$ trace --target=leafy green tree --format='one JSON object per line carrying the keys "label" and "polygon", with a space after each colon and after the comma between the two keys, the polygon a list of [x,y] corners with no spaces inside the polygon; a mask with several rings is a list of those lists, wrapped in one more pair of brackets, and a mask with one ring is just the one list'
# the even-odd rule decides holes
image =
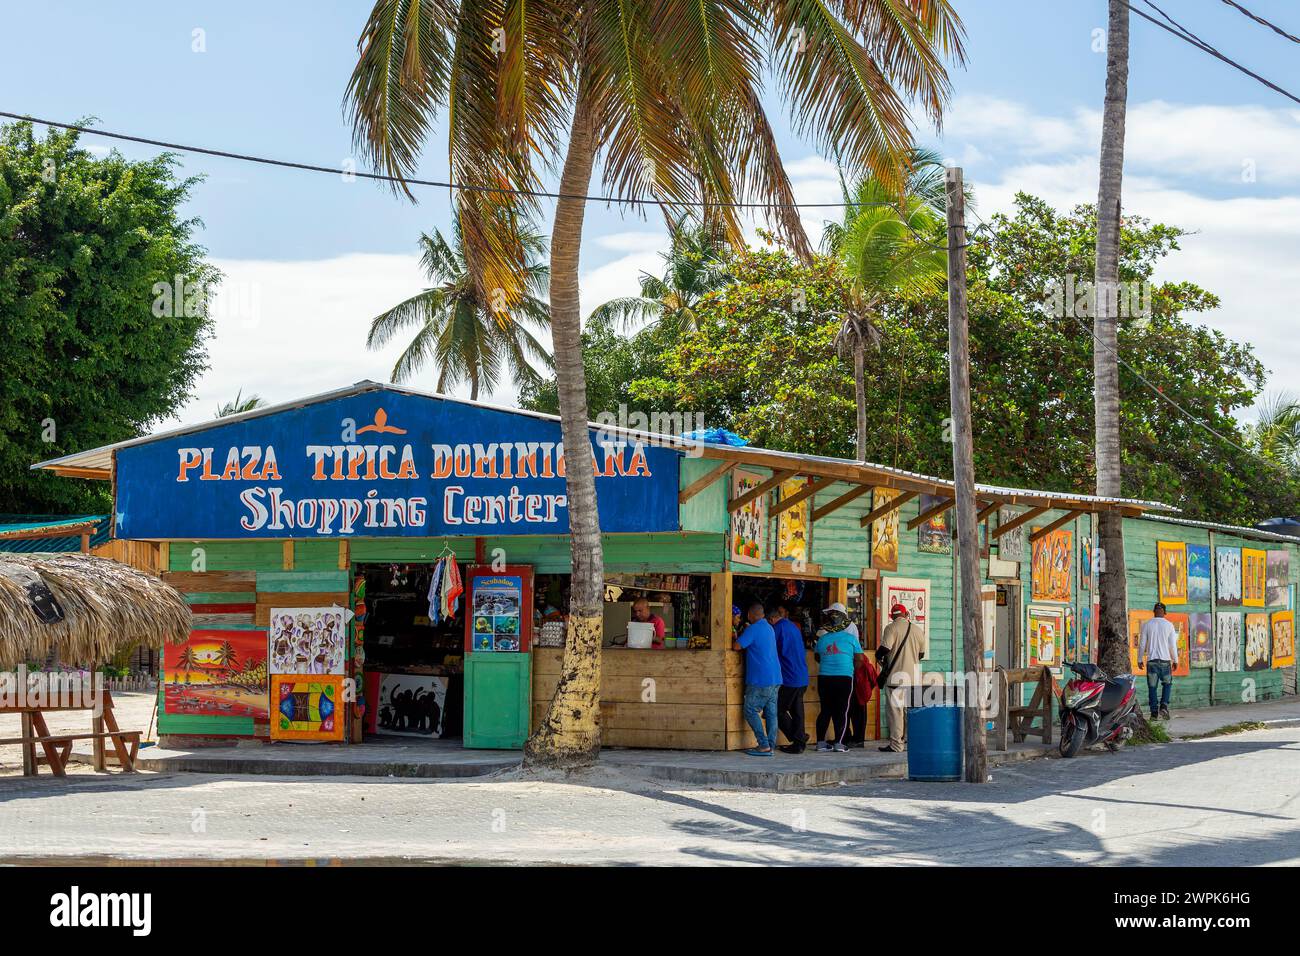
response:
{"label": "leafy green tree", "polygon": [[532,233],[524,237],[527,256],[523,298],[512,307],[504,300],[482,295],[469,272],[458,225],[453,230],[455,245],[448,243],[439,230],[421,236],[422,266],[427,276],[435,284],[372,319],[366,347],[379,350],[398,334],[413,329],[416,333],[397,360],[391,377],[398,382],[409,380],[430,362],[439,374],[435,390],[441,393],[466,381],[470,384],[470,399],[477,399],[481,389],[493,390],[507,367],[516,381],[530,387],[541,379],[531,360],[536,359],[549,369],[554,363],[549,351],[528,329],[545,330],[549,325],[549,311],[544,299],[548,275],[542,238]]}
{"label": "leafy green tree", "polygon": [[39,140],[28,122],[0,126],[0,320],[4,346],[0,351],[0,512],[86,513],[110,508],[107,484],[69,480],[28,470],[33,462],[138,436],[182,406],[205,364],[204,340],[211,330],[206,311],[209,285],[221,278],[192,236],[199,223],[180,212],[197,180],[176,178],[174,158],[166,154],[145,161],[128,161],[116,152],[99,159],[78,145],[77,133],[52,132]]}

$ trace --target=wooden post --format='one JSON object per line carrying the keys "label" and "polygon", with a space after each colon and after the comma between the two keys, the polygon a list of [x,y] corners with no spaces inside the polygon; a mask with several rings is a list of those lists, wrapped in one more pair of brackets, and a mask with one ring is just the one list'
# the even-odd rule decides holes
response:
{"label": "wooden post", "polygon": [[951,435],[953,442],[954,479],[963,643],[963,670],[965,674],[964,741],[965,781],[980,783],[988,781],[986,727],[976,684],[983,656],[982,617],[976,500],[974,484],[966,282],[967,239],[964,220],[964,187],[961,167],[950,167],[946,173],[946,203],[948,234],[948,277]]}
{"label": "wooden post", "polygon": [[715,572],[710,575],[711,583],[710,595],[711,639],[711,649],[715,651],[722,650],[730,650],[733,638],[731,609],[732,603],[732,571]]}

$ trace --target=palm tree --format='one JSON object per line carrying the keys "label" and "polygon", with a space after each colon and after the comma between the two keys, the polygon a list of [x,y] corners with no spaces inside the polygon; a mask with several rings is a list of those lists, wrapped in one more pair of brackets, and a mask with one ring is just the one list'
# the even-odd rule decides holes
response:
{"label": "palm tree", "polygon": [[[1118,351],[1117,333],[1122,180],[1126,116],[1129,34],[1129,6],[1122,0],[1109,0],[1107,43],[1107,65],[1101,146],[1095,261],[1094,373],[1096,493],[1104,497],[1122,497],[1122,452],[1120,442]],[[1098,528],[1103,563],[1099,583],[1099,661],[1108,674],[1126,673],[1129,668],[1126,579],[1122,514],[1109,510],[1099,515]]]}
{"label": "palm tree", "polygon": [[226,402],[218,407],[215,417],[221,418],[253,410],[265,406],[266,402],[257,394],[252,394],[244,399],[241,388],[233,401]]}
{"label": "palm tree", "polygon": [[1253,443],[1262,456],[1285,466],[1294,472],[1300,471],[1300,401],[1292,393],[1280,392],[1265,398],[1260,404],[1257,422],[1248,429]]}
{"label": "palm tree", "polygon": [[[578,271],[584,217],[597,155],[602,159],[604,187],[623,200],[664,205],[699,204],[703,219],[738,247],[744,239],[738,200],[763,202],[777,234],[803,256],[811,252],[761,99],[762,76],[773,75],[791,104],[796,132],[813,132],[826,152],[836,148],[854,177],[871,173],[897,183],[896,156],[912,140],[907,103],[916,102],[937,125],[951,91],[943,57],[964,58],[964,30],[949,0],[871,0],[829,4],[816,0],[547,0],[459,5],[452,0],[376,0],[359,42],[359,58],[346,93],[358,146],[407,193],[425,141],[444,105],[447,109],[450,177],[468,187],[455,191],[455,210],[465,239],[467,264],[477,286],[518,301],[527,282],[520,221],[536,210],[541,170],[560,169],[550,248],[550,303],[563,443],[573,449],[590,442],[581,346]],[[591,456],[571,455],[566,474],[572,562],[570,611],[562,672],[549,709],[524,749],[531,764],[588,766],[598,755],[603,559]]]}
{"label": "palm tree", "polygon": [[185,682],[190,683],[190,672],[198,667],[198,660],[191,646],[186,645],[182,650],[178,659],[178,665],[185,675]]}
{"label": "palm tree", "polygon": [[415,335],[399,357],[392,372],[393,381],[408,381],[429,361],[439,370],[435,391],[441,393],[468,380],[471,399],[477,399],[481,389],[491,390],[498,384],[504,366],[519,384],[540,380],[530,357],[551,368],[553,358],[529,330],[528,325],[541,331],[549,325],[549,315],[543,298],[548,273],[542,258],[545,244],[536,234],[522,236],[526,253],[524,297],[509,310],[503,296],[483,297],[469,273],[457,223],[453,230],[455,247],[448,243],[439,230],[421,235],[422,267],[433,285],[372,319],[366,346],[372,350],[384,347],[397,333],[414,328]]}
{"label": "palm tree", "polygon": [[867,424],[865,385],[865,352],[868,344],[878,344],[881,335],[873,320],[883,303],[892,296],[929,294],[941,289],[946,277],[947,260],[944,235],[943,162],[934,150],[912,149],[906,167],[905,190],[901,200],[888,185],[876,177],[867,177],[852,192],[841,182],[846,206],[842,223],[829,223],[823,233],[823,249],[841,260],[850,280],[844,296],[844,315],[834,344],[841,355],[853,359],[857,418],[857,457],[866,461]]}
{"label": "palm tree", "polygon": [[214,658],[214,662],[226,671],[227,681],[237,664],[237,653],[231,643],[227,641],[222,643],[217,653]]}
{"label": "palm tree", "polygon": [[636,323],[674,322],[682,331],[694,330],[696,323],[695,309],[704,296],[725,286],[731,281],[729,269],[731,248],[718,230],[707,225],[690,225],[684,214],[670,226],[670,248],[661,255],[665,263],[662,278],[643,272],[640,278],[641,295],[612,299],[593,310],[590,320],[629,326]]}

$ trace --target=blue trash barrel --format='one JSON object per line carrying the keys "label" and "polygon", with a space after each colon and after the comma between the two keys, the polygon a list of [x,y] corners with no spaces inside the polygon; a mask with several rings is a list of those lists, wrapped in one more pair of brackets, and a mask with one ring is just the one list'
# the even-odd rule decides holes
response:
{"label": "blue trash barrel", "polygon": [[962,779],[963,758],[962,737],[962,708],[954,706],[925,706],[908,708],[907,714],[908,779],[922,781],[958,781]]}

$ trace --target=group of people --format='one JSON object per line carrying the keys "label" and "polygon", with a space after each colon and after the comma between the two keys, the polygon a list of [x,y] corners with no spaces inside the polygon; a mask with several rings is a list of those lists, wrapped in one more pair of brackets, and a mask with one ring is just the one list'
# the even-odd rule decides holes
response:
{"label": "group of people", "polygon": [[[820,752],[847,752],[850,746],[865,746],[867,705],[878,686],[888,686],[890,741],[880,750],[901,752],[906,746],[905,710],[907,685],[920,683],[920,662],[926,651],[924,629],[912,623],[907,609],[901,604],[891,608],[891,623],[882,630],[874,664],[864,652],[859,631],[839,602],[825,609],[812,648],[818,667],[817,686],[820,708],[815,725],[815,749]],[[758,742],[745,752],[753,756],[772,756],[776,750],[791,754],[802,753],[809,745],[803,701],[810,681],[803,630],[792,619],[789,605],[753,603],[746,611],[747,625],[734,641],[733,647],[746,653],[744,715]],[[787,738],[787,744],[777,745],[778,731]]]}

